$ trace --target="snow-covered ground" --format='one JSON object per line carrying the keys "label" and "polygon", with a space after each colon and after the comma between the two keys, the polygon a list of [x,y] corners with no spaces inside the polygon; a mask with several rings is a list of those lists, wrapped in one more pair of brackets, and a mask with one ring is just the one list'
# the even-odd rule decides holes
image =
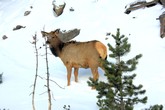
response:
{"label": "snow-covered ground", "polygon": [[[78,0],[80,1],[74,0],[56,0],[56,2],[61,3],[66,2],[66,6],[62,15],[58,17],[54,17],[52,10],[52,0],[1,0],[0,3],[0,38],[5,34],[8,38],[5,40],[0,39],[0,73],[3,73],[3,82],[0,86],[0,109],[6,108],[12,110],[28,110],[32,109],[31,99],[32,85],[34,80],[35,72],[35,58],[34,47],[30,42],[32,41],[32,37],[36,32],[38,39],[38,47],[42,47],[39,51],[40,55],[44,55],[43,39],[40,32],[45,26],[45,31],[50,31],[60,27],[63,30],[69,30],[75,28],[81,29],[80,34],[74,39],[80,41],[86,41],[95,39],[104,42],[105,44],[110,43],[114,43],[111,37],[107,40],[105,40],[107,31],[116,34],[116,29],[120,28],[122,34],[126,35],[128,37],[131,44],[131,52],[126,57],[131,58],[140,53],[144,55],[140,60],[136,72],[137,76],[135,80],[135,84],[142,84],[147,91],[145,95],[148,95],[148,103],[145,105],[140,104],[135,107],[136,110],[147,107],[154,104],[163,104],[165,107],[165,87],[164,89],[165,81],[165,39],[161,39],[159,34],[160,28],[159,20],[156,20],[164,10],[160,4],[150,8],[140,9],[132,12],[128,15],[124,14],[124,7],[133,0]],[[73,76],[72,79],[71,86],[67,87],[66,84],[66,71],[65,67],[59,58],[55,58],[53,55],[49,55],[49,60],[50,78],[58,83],[63,89],[59,88],[55,83],[51,82],[51,92],[53,97],[52,102],[53,109],[58,110],[62,110],[64,105],[70,105],[72,110],[99,110],[96,104],[97,98],[96,99],[97,92],[88,87],[87,82],[88,78],[92,76],[89,69],[81,69],[79,73],[79,82],[75,84]],[[48,102],[45,84],[46,84],[46,80],[38,78],[35,98],[36,110],[46,110]],[[45,56],[39,56],[39,75],[45,78],[46,74]],[[22,25],[27,27],[13,32],[13,28],[17,25]],[[101,81],[105,79],[103,71],[99,69]],[[24,17],[24,12],[29,10],[31,11],[30,15]],[[72,6],[75,11],[68,11]],[[110,62],[111,59],[107,58]],[[31,5],[34,8],[30,8]]]}

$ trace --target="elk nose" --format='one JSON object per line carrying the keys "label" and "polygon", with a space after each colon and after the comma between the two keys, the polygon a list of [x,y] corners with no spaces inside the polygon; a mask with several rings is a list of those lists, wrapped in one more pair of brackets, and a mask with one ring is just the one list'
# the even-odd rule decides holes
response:
{"label": "elk nose", "polygon": [[50,44],[50,42],[48,41],[46,41],[46,44]]}

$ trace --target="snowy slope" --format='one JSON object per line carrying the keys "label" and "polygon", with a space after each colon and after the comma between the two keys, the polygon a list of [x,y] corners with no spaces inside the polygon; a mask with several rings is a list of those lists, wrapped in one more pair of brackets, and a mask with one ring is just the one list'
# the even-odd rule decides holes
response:
{"label": "snowy slope", "polygon": [[[147,105],[137,105],[135,109],[137,110],[155,104],[162,104],[165,106],[164,86],[165,82],[165,67],[164,69],[165,61],[165,40],[159,37],[159,21],[155,19],[165,10],[159,5],[149,8],[140,9],[136,11],[132,12],[128,15],[124,14],[124,7],[133,0],[112,0],[70,0],[56,1],[60,3],[66,2],[66,7],[63,14],[58,17],[54,17],[52,10],[52,0],[26,0],[22,1],[16,0],[0,0],[0,37],[4,35],[8,36],[8,39],[4,40],[0,39],[0,73],[3,72],[3,84],[0,84],[0,109],[4,108],[14,110],[27,110],[32,109],[31,98],[32,86],[35,73],[35,59],[34,46],[30,43],[32,40],[32,35],[37,34],[38,40],[38,47],[43,47],[38,51],[42,55],[44,54],[43,39],[40,32],[45,27],[45,31],[50,31],[60,27],[63,30],[69,30],[75,28],[81,29],[80,35],[75,38],[75,40],[82,41],[86,41],[96,39],[106,43],[114,43],[111,37],[106,41],[106,32],[116,33],[117,28],[121,28],[121,33],[126,35],[128,37],[132,47],[131,52],[128,56],[128,58],[132,57],[140,53],[143,54],[136,71],[137,75],[135,83],[142,84],[147,91],[145,95],[149,97]],[[95,90],[91,90],[87,85],[86,81],[92,76],[89,69],[81,69],[79,73],[79,83],[74,83],[74,77],[72,77],[71,86],[67,87],[66,84],[66,71],[65,67],[59,58],[55,58],[53,55],[49,55],[50,77],[65,89],[59,88],[55,83],[51,82],[51,90],[53,95],[52,106],[53,104],[53,109],[62,110],[64,105],[70,105],[72,110],[98,110],[96,103],[97,99],[96,98],[97,93]],[[43,110],[47,109],[47,95],[45,86],[46,81],[38,78],[35,102],[37,110]],[[46,68],[45,61],[43,56],[39,56],[39,76],[45,77]],[[27,27],[19,30],[13,31],[13,28],[19,24]],[[105,79],[103,71],[99,69],[101,81]],[[24,16],[24,11],[31,10],[31,14],[27,16]],[[76,11],[70,12],[69,10],[72,6]],[[30,6],[33,6],[32,10]]]}

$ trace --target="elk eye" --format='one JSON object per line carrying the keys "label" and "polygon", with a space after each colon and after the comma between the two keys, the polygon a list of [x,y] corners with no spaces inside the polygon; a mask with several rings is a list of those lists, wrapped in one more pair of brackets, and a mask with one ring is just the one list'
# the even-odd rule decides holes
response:
{"label": "elk eye", "polygon": [[53,36],[52,38],[54,38]]}

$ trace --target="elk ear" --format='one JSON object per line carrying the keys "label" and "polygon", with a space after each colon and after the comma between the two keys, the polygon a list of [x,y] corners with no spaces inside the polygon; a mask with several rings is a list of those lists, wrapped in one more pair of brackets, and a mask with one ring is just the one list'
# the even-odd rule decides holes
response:
{"label": "elk ear", "polygon": [[43,31],[41,31],[42,36],[44,37],[48,35],[48,33]]}
{"label": "elk ear", "polygon": [[61,29],[56,29],[54,32],[57,34],[59,34],[60,30]]}

